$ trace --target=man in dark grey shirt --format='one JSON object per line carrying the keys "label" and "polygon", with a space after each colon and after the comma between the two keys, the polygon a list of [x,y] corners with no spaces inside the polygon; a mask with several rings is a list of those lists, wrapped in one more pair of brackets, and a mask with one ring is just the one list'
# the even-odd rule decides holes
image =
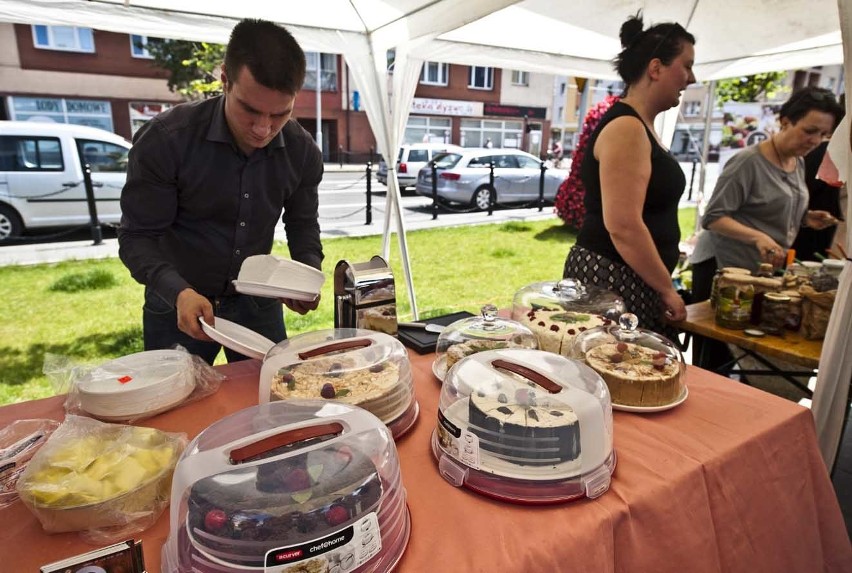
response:
{"label": "man in dark grey shirt", "polygon": [[[293,37],[280,26],[261,20],[242,20],[232,31],[222,72],[223,96],[181,105],[155,117],[137,132],[129,158],[127,180],[121,196],[122,218],[118,233],[120,257],[135,279],[146,286],[143,319],[145,350],[171,348],[177,343],[212,363],[221,348],[202,332],[198,319],[214,325],[214,315],[236,322],[276,342],[285,339],[282,303],[302,314],[317,307],[319,299],[310,302],[253,297],[236,293],[232,285],[246,256],[270,253],[278,217],[283,220],[291,258],[319,269],[323,258],[318,219],[318,188],[323,172],[322,155],[309,134],[291,116],[296,96],[305,78],[305,55]],[[244,357],[226,348],[228,361]]]}

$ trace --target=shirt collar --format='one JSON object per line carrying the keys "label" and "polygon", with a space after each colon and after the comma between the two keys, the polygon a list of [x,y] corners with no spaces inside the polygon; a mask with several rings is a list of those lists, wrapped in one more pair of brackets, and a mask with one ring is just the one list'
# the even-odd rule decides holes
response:
{"label": "shirt collar", "polygon": [[[211,141],[226,143],[236,148],[236,144],[228,126],[225,116],[225,95],[219,95],[208,132],[207,139]],[[285,142],[282,128],[264,149],[265,153],[269,154],[272,150],[285,147]]]}

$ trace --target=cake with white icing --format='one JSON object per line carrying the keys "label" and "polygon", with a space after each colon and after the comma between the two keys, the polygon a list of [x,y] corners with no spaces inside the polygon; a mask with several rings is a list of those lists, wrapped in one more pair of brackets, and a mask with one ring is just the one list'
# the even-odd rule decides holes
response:
{"label": "cake with white icing", "polygon": [[598,345],[585,353],[586,363],[601,376],[608,386],[613,404],[629,406],[651,407],[668,405],[676,401],[682,392],[680,363],[665,353],[650,348],[627,342],[615,342]]}
{"label": "cake with white icing", "polygon": [[550,308],[539,307],[530,310],[520,317],[519,321],[530,329],[538,339],[540,349],[557,354],[570,357],[573,343],[577,335],[590,329],[597,327],[612,324],[611,320],[597,315]]}
{"label": "cake with white icing", "polygon": [[513,374],[513,382],[506,380],[495,383],[494,388],[476,390],[469,396],[468,411],[471,432],[478,436],[480,448],[505,461],[523,465],[544,465],[561,463],[577,459],[580,455],[580,428],[577,415],[569,405],[551,398],[549,393],[533,383]]}

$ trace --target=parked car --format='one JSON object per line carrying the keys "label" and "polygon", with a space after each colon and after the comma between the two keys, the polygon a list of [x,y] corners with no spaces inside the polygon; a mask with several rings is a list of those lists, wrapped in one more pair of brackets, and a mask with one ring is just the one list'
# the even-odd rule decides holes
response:
{"label": "parked car", "polygon": [[120,219],[120,194],[126,178],[127,155],[131,144],[112,132],[85,126],[47,122],[19,121],[0,121],[0,241],[20,235],[29,229],[83,225],[90,221],[83,175],[83,163],[90,163],[98,220],[107,223],[118,223]]}
{"label": "parked car", "polygon": [[[418,172],[424,167],[428,165],[435,155],[449,151],[463,151],[461,147],[446,143],[418,143],[404,145],[400,148],[397,158],[397,177],[401,192],[407,188],[416,186]],[[376,176],[380,183],[387,185],[387,164],[381,159]]]}
{"label": "parked car", "polygon": [[[490,164],[494,162],[494,189],[496,193],[496,203],[505,204],[537,200],[539,196],[539,186],[542,162],[531,154],[515,149],[466,148],[458,152],[450,152],[434,157],[437,164],[437,197],[445,202],[468,204],[481,210],[488,210],[490,199]],[[554,201],[559,186],[568,176],[568,170],[549,168],[545,170],[544,199],[549,202]],[[430,168],[424,168],[419,172],[416,187],[417,194],[432,197],[432,173]]]}
{"label": "parked car", "polygon": [[30,229],[84,225],[90,221],[85,185],[83,179],[83,164],[88,163],[91,167],[93,188],[98,220],[105,223],[118,223],[121,216],[120,198],[127,172],[127,153],[130,149],[130,142],[113,133],[91,127],[61,123],[22,121],[0,121],[0,241],[20,235]]}

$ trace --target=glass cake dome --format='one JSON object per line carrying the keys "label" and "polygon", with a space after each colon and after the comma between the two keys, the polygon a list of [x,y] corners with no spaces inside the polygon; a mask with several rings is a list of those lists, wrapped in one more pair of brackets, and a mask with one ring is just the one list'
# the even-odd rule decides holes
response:
{"label": "glass cake dome", "polygon": [[594,371],[580,362],[542,351],[526,349],[500,349],[479,352],[464,358],[448,372],[441,391],[437,426],[432,436],[432,447],[441,475],[449,482],[501,500],[535,504],[553,503],[583,497],[595,498],[607,491],[615,465],[611,403],[606,385]]}
{"label": "glass cake dome", "polygon": [[578,279],[567,278],[557,281],[538,282],[526,286],[517,291],[513,300],[512,319],[523,322],[523,318],[529,311],[541,309],[557,311],[562,310],[603,316],[610,319],[616,319],[626,311],[622,298],[614,292],[591,285],[587,285]]}
{"label": "glass cake dome", "polygon": [[413,379],[407,352],[402,343],[394,337],[384,333],[363,329],[330,329],[308,332],[280,342],[267,352],[261,369],[259,389],[259,403],[295,399],[321,399],[338,401],[362,407],[375,415],[387,425],[396,439],[410,429],[416,420],[419,410],[413,391]]}
{"label": "glass cake dome", "polygon": [[386,572],[392,570],[403,554],[409,538],[410,522],[395,444],[387,428],[377,418],[365,410],[338,402],[319,400],[288,400],[251,407],[231,415],[206,428],[191,442],[177,463],[172,483],[170,513],[170,533],[162,551],[162,571],[172,573],[187,571],[214,572],[316,571],[346,573]]}
{"label": "glass cake dome", "polygon": [[453,322],[442,330],[436,344],[436,358],[433,364],[433,372],[438,379],[443,381],[447,372],[453,365],[466,356],[486,350],[505,348],[515,348],[538,349],[538,340],[529,328],[513,320],[498,317],[498,309],[493,305],[486,305],[481,308],[480,316],[469,317]]}
{"label": "glass cake dome", "polygon": [[688,392],[684,382],[686,367],[682,354],[676,345],[665,337],[649,330],[638,328],[638,318],[630,313],[625,313],[613,324],[588,330],[575,338],[571,354],[575,359],[583,361],[603,378],[609,389],[614,409],[638,412],[653,412],[673,408],[686,400]]}

